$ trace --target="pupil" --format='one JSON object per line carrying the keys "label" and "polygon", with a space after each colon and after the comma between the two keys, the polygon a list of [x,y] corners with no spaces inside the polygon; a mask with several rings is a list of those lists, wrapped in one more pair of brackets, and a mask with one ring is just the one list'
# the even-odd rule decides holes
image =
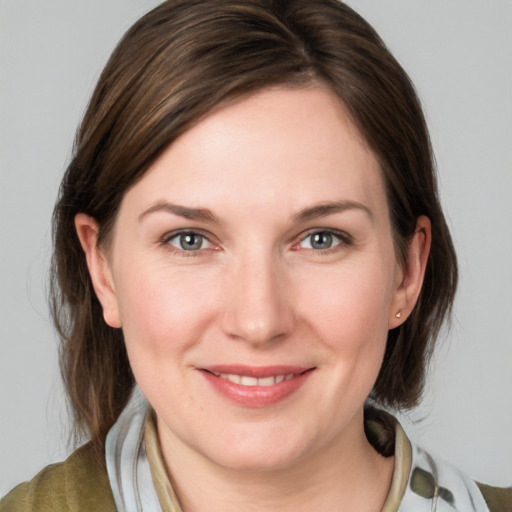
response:
{"label": "pupil", "polygon": [[315,233],[312,238],[312,247],[316,249],[329,249],[332,245],[332,235],[327,232],[322,232],[320,233]]}
{"label": "pupil", "polygon": [[180,236],[180,243],[181,247],[185,250],[189,250],[200,249],[202,244],[201,237],[195,234],[185,234]]}

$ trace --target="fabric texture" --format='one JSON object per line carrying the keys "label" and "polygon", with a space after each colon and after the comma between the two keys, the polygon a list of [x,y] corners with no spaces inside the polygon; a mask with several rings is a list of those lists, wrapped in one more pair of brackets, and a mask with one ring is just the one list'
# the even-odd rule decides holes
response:
{"label": "fabric texture", "polygon": [[155,490],[162,509],[166,512],[181,512],[180,504],[169,479],[160,447],[156,426],[156,416],[152,409],[146,417],[145,426],[145,444]]}
{"label": "fabric texture", "polygon": [[[140,392],[136,390],[122,414],[109,434],[106,445],[106,466],[97,460],[89,443],[77,450],[63,463],[48,466],[31,481],[15,487],[0,503],[0,512],[73,512],[84,511],[107,512],[152,512],[156,511],[182,512],[166,471],[158,440],[155,415]],[[452,466],[434,458],[422,449],[411,444],[399,423],[389,414],[372,408],[369,414],[365,416],[365,430],[375,449],[384,456],[395,455],[395,466],[391,488],[382,512],[512,512],[512,488],[502,489],[476,483]]]}
{"label": "fabric texture", "polygon": [[144,511],[163,512],[154,488],[144,440],[144,423],[149,410],[149,404],[136,385],[126,406],[118,419],[107,435],[105,446],[105,452],[106,464],[110,483],[118,512],[140,512]]}
{"label": "fabric texture", "polygon": [[401,501],[399,511],[429,512],[433,511],[440,512],[490,512],[483,496],[475,482],[451,465],[439,460],[435,460],[430,454],[413,444],[411,469],[407,489]]}
{"label": "fabric texture", "polygon": [[484,497],[489,508],[490,512],[503,512],[512,511],[512,487],[504,488],[499,488],[476,482]]}
{"label": "fabric texture", "polygon": [[14,488],[7,496],[0,501],[0,512],[76,512],[80,511],[109,512],[115,512],[116,508],[110,487],[106,469],[97,459],[90,444],[86,444],[74,452],[63,462],[48,466],[44,469],[29,482],[23,483]]}

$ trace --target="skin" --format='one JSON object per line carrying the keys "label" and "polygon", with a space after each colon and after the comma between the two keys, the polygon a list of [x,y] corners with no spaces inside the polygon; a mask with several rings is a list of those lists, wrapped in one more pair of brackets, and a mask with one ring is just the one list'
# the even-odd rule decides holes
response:
{"label": "skin", "polygon": [[[304,88],[271,88],[212,113],[169,146],[137,184],[125,193],[108,249],[96,246],[97,228],[94,220],[80,213],[75,222],[107,324],[122,328],[136,381],[156,411],[161,449],[172,481],[184,510],[341,510],[380,510],[388,492],[394,458],[384,459],[367,442],[363,428],[363,406],[381,367],[388,330],[404,322],[414,305],[421,287],[430,241],[430,221],[421,217],[411,243],[405,269],[396,262],[385,187],[379,165],[336,96],[322,84]],[[212,386],[202,369],[220,364],[242,364],[257,368],[276,365],[292,365],[310,369],[304,383],[282,401],[261,407],[245,406],[226,397]],[[179,232],[186,231],[196,245],[189,251]]]}

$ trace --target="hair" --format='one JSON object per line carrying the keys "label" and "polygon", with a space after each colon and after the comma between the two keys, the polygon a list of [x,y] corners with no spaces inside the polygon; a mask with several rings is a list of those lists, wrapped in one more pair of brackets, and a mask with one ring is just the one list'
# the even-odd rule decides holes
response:
{"label": "hair", "polygon": [[95,295],[73,220],[80,211],[94,218],[99,227],[98,244],[107,244],[123,197],[169,144],[212,111],[270,86],[301,87],[322,82],[337,95],[378,160],[384,176],[397,257],[402,265],[419,216],[426,215],[432,224],[432,244],[421,294],[409,318],[399,327],[389,331],[383,363],[371,396],[378,404],[395,409],[411,408],[418,403],[423,389],[426,370],[438,332],[453,303],[457,280],[456,258],[449,231],[439,203],[431,145],[420,103],[409,78],[371,26],[351,8],[336,0],[216,0],[168,0],[149,12],[131,27],[115,49],[101,75],[76,137],[72,158],[62,182],[53,217],[54,253],[50,296],[54,321],[61,340],[61,370],[73,414],[76,433],[87,434],[101,451],[107,433],[125,405],[134,384],[121,329],[110,328],[103,320],[101,305]]}

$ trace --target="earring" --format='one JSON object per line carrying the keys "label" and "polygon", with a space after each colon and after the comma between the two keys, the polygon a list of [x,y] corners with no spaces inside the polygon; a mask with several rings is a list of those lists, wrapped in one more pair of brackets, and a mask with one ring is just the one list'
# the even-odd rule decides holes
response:
{"label": "earring", "polygon": [[401,318],[401,311],[398,311],[395,315],[396,318]]}

